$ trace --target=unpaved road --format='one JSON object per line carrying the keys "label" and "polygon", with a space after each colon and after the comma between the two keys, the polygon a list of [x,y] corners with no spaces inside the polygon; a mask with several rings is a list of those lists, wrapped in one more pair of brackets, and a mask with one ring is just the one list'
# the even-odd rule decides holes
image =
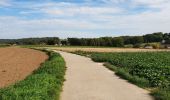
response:
{"label": "unpaved road", "polygon": [[7,86],[16,82],[17,81],[23,80],[25,77],[29,75],[40,66],[41,63],[45,61],[48,57],[44,52],[42,52],[35,50],[23,48],[11,47],[8,47],[4,48],[0,48],[0,88]]}
{"label": "unpaved road", "polygon": [[63,56],[66,62],[67,68],[68,68],[66,74],[66,82],[65,80],[63,91],[61,95],[61,100],[153,100],[153,99],[149,94],[149,92],[136,86],[131,84],[124,80],[118,77],[111,71],[104,67],[101,63],[97,63],[93,62],[90,58],[83,57],[78,55],[68,53],[59,51],[56,52],[58,52]]}

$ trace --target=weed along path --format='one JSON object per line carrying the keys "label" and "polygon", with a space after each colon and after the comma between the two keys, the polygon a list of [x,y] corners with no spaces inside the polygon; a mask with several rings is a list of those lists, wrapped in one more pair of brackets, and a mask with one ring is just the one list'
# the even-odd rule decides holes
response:
{"label": "weed along path", "polygon": [[59,51],[55,51],[58,52],[62,55],[66,62],[67,67],[66,76],[66,80],[64,84],[63,91],[61,95],[61,100],[153,100],[153,99],[149,94],[149,92],[134,85],[129,83],[126,81],[118,77],[111,71],[104,67],[101,63],[97,63],[93,62],[90,58],[88,58],[81,56],[69,53]]}

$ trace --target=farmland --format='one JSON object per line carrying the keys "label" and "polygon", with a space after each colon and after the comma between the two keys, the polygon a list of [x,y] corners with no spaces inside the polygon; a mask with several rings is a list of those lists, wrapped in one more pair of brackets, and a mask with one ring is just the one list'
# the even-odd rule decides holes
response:
{"label": "farmland", "polygon": [[105,47],[89,46],[52,46],[46,45],[48,46],[34,45],[23,45],[20,47],[35,48],[42,49],[42,48],[46,49],[50,49],[62,51],[71,52],[79,51],[96,52],[152,52],[152,51],[154,52],[157,51],[155,52],[160,51],[170,51],[170,49],[148,49],[132,48],[121,48],[109,47]]}
{"label": "farmland", "polygon": [[153,52],[127,53],[100,53],[84,52],[78,51],[74,53],[76,53],[82,55],[88,56],[92,58],[92,60],[96,61],[97,62],[107,62],[106,66],[110,69],[115,71],[117,75],[128,80],[132,83],[144,88],[149,88],[154,96],[159,100],[169,100],[170,96],[170,52]]}
{"label": "farmland", "polygon": [[[60,94],[64,80],[64,76],[66,68],[65,69],[65,64],[64,60],[59,54],[52,52],[47,52],[49,56],[49,59],[45,62],[36,70],[32,72],[32,74],[27,77],[23,80],[18,82],[15,84],[0,89],[0,100],[59,100]],[[38,61],[36,60],[35,60],[36,62]],[[31,54],[30,52],[29,55]]]}
{"label": "farmland", "polygon": [[29,75],[40,66],[40,64],[44,62],[48,57],[45,53],[35,50],[28,49],[22,48],[11,47],[7,47],[5,48],[0,48],[0,87],[2,87],[15,83],[17,81],[22,80]]}
{"label": "farmland", "polygon": [[[6,48],[2,48],[0,56],[1,57],[0,62],[3,66],[1,66],[1,75],[2,85],[0,91],[0,99],[5,100],[14,100],[33,99],[40,100],[45,99],[50,100],[60,100],[60,94],[62,90],[63,83],[65,79],[64,78],[66,68],[65,67],[65,62],[63,58],[57,53],[51,52],[44,53],[39,51],[30,49],[15,47],[8,47]],[[134,84],[140,87],[150,90],[152,95],[158,100],[169,100],[170,96],[170,90],[169,92],[170,86],[170,52],[166,49],[135,49],[131,48],[127,49],[120,48],[94,47],[83,47],[77,46],[79,47],[73,46],[60,47],[54,46],[56,47],[50,46],[46,47],[42,46],[24,46],[24,47],[44,49],[43,48],[54,50],[59,50],[63,51],[72,52],[81,55],[91,57],[93,61],[100,62],[106,62],[105,66],[111,70],[113,70],[116,74]],[[43,54],[44,56],[37,55],[43,60],[37,64],[35,66],[32,70],[29,70],[30,66],[35,62],[39,62],[38,61],[34,52]],[[11,77],[4,77],[4,75],[11,75]],[[32,59],[31,60],[27,59],[27,56]],[[49,57],[49,58],[45,63],[44,61]],[[10,65],[8,68],[4,66]],[[28,73],[26,75],[20,73]],[[19,66],[20,64],[21,68],[16,66]],[[95,73],[95,70],[91,71]],[[6,83],[3,84],[3,82],[8,82]],[[40,65],[43,61],[44,63]],[[11,79],[13,81],[8,81]],[[26,67],[24,66],[29,65]],[[16,67],[10,67],[14,66]],[[76,66],[77,62],[75,65]],[[97,81],[99,80],[94,80]]]}

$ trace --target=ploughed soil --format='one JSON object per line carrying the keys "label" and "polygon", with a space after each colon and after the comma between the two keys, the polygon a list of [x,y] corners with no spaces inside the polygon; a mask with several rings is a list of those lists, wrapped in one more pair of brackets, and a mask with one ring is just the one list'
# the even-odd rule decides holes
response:
{"label": "ploughed soil", "polygon": [[25,48],[9,47],[5,47],[7,48],[0,48],[0,88],[13,84],[16,82],[24,79],[40,66],[40,64],[44,62],[49,57],[43,52],[39,51]]}

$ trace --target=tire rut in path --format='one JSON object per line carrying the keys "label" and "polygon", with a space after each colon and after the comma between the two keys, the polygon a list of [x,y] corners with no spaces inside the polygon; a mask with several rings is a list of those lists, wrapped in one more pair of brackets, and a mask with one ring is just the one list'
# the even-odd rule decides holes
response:
{"label": "tire rut in path", "polygon": [[67,69],[65,79],[66,77],[66,80],[64,84],[63,91],[61,95],[61,100],[152,100],[154,99],[150,96],[148,91],[138,87],[134,85],[129,83],[125,80],[121,79],[117,76],[111,71],[104,67],[101,63],[97,63],[93,62],[90,58],[88,58],[81,56],[69,53],[59,51],[55,51],[58,52],[62,55],[66,62]]}

